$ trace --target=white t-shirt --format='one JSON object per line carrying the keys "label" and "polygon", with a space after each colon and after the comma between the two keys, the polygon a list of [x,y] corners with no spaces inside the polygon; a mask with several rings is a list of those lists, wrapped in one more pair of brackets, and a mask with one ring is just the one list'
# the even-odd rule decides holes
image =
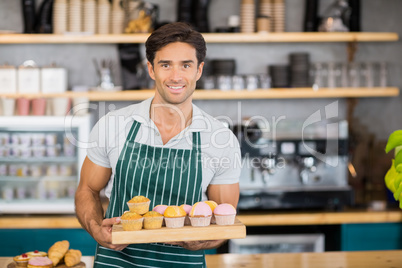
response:
{"label": "white t-shirt", "polygon": [[[99,120],[91,131],[89,139],[89,147],[87,151],[88,158],[94,163],[103,167],[112,168],[112,175],[105,189],[105,194],[109,198],[112,189],[116,166],[120,153],[124,146],[128,134],[134,120],[140,122],[141,126],[134,141],[152,146],[179,149],[192,149],[192,132],[200,132],[201,140],[202,182],[202,186],[203,200],[207,200],[206,191],[209,184],[233,184],[239,182],[239,178],[241,170],[241,157],[239,144],[237,139],[230,129],[224,126],[222,123],[206,113],[193,104],[193,113],[191,125],[174,137],[164,145],[160,134],[157,128],[149,116],[152,97],[140,103],[131,105],[121,109],[110,112]],[[182,113],[178,109],[177,113]]]}

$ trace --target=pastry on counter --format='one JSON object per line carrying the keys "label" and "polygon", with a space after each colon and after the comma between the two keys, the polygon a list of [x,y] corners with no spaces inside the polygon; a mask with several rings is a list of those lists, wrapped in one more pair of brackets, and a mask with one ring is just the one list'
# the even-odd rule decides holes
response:
{"label": "pastry on counter", "polygon": [[179,228],[184,226],[184,224],[186,213],[183,208],[182,208],[179,206],[168,206],[165,211],[164,214],[166,227],[171,228]]}
{"label": "pastry on counter", "polygon": [[66,240],[62,240],[64,241],[59,241],[54,244],[50,247],[48,251],[48,255],[51,261],[53,262],[54,266],[55,266],[61,261],[68,250],[70,245],[68,241]]}
{"label": "pastry on counter", "polygon": [[198,202],[193,205],[189,215],[190,220],[193,227],[202,227],[209,226],[211,221],[212,213],[212,211],[209,205],[204,202]]}
{"label": "pastry on counter", "polygon": [[27,254],[25,253],[14,257],[13,259],[16,264],[17,267],[27,267],[29,259],[32,258]]}
{"label": "pastry on counter", "polygon": [[33,257],[46,257],[48,254],[46,252],[35,250],[36,251],[31,251],[26,253],[28,256]]}
{"label": "pastry on counter", "polygon": [[53,263],[52,260],[47,257],[32,257],[28,262],[28,268],[51,268],[53,267]]}
{"label": "pastry on counter", "polygon": [[146,198],[148,197],[140,196],[136,196],[127,202],[127,204],[131,212],[134,212],[139,214],[142,215],[149,211],[150,199]]}
{"label": "pastry on counter", "polygon": [[127,211],[121,217],[121,221],[123,229],[123,230],[128,231],[142,230],[143,220],[144,218],[139,214],[135,212]]}
{"label": "pastry on counter", "polygon": [[236,209],[230,204],[225,203],[219,205],[214,209],[214,213],[217,225],[230,225],[234,224],[236,213]]}
{"label": "pastry on counter", "polygon": [[158,229],[162,227],[163,217],[164,219],[163,215],[158,212],[154,211],[149,211],[143,215],[144,220],[143,223],[144,229]]}
{"label": "pastry on counter", "polygon": [[81,262],[81,260],[82,254],[80,250],[70,249],[69,249],[65,255],[64,257],[64,261],[66,265],[66,266],[71,267]]}

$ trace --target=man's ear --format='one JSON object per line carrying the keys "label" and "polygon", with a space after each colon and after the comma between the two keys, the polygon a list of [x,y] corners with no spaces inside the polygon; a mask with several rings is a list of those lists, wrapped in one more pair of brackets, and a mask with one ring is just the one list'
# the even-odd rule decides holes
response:
{"label": "man's ear", "polygon": [[197,70],[197,80],[196,78],[197,82],[201,77],[203,70],[204,62],[201,62],[198,67]]}
{"label": "man's ear", "polygon": [[155,79],[154,69],[152,65],[149,61],[148,61],[147,62],[147,66],[149,75],[154,81]]}

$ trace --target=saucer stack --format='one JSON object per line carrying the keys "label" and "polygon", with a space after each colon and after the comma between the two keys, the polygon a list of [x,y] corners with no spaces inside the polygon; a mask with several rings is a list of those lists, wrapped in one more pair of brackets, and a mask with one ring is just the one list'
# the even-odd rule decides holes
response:
{"label": "saucer stack", "polygon": [[68,10],[68,5],[67,0],[55,0],[53,6],[53,33],[56,34],[64,34],[67,30],[67,18],[68,18],[67,14]]}
{"label": "saucer stack", "polygon": [[287,65],[272,65],[268,66],[268,72],[272,80],[272,87],[275,88],[287,88],[289,85],[289,66]]}
{"label": "saucer stack", "polygon": [[124,11],[120,5],[120,0],[113,0],[113,3],[111,15],[111,33],[114,34],[119,34],[123,33],[124,27],[125,14]]}
{"label": "saucer stack", "polygon": [[255,32],[255,17],[256,19],[255,12],[255,5],[254,0],[242,0],[240,8],[240,16],[241,18],[240,29],[242,33],[251,33]]}
{"label": "saucer stack", "polygon": [[98,34],[108,34],[111,32],[109,31],[110,25],[110,17],[111,9],[110,4],[108,0],[98,0],[97,15],[97,19],[98,23],[97,24],[98,30]]}
{"label": "saucer stack", "polygon": [[68,28],[69,32],[81,32],[81,21],[82,9],[82,5],[81,0],[69,0],[68,23]]}
{"label": "saucer stack", "polygon": [[83,17],[83,21],[82,30],[85,32],[94,34],[96,31],[96,1],[94,0],[83,0],[83,11],[82,13]]}
{"label": "saucer stack", "polygon": [[292,53],[289,55],[290,69],[290,86],[294,88],[307,87],[311,86],[309,81],[310,61],[310,57],[308,53]]}
{"label": "saucer stack", "polygon": [[284,0],[273,0],[273,15],[273,21],[274,21],[273,26],[274,28],[273,27],[274,32],[284,32],[285,30],[285,5]]}
{"label": "saucer stack", "polygon": [[[258,10],[259,16],[264,17],[268,17],[271,22],[272,16],[272,5],[271,0],[260,0],[259,7],[259,12]],[[270,23],[270,30],[272,33],[273,29],[273,23]]]}

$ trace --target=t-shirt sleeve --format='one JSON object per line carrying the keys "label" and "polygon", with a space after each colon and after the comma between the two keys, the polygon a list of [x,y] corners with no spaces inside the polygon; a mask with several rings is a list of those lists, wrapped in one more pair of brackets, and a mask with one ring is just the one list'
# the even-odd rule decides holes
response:
{"label": "t-shirt sleeve", "polygon": [[89,142],[90,146],[87,150],[87,155],[90,160],[94,163],[103,167],[109,168],[111,167],[109,157],[108,159],[107,146],[108,142],[107,141],[107,131],[105,131],[106,121],[106,115],[97,122],[90,133],[89,138]]}
{"label": "t-shirt sleeve", "polygon": [[216,135],[216,158],[213,162],[215,173],[210,183],[215,185],[220,184],[231,184],[238,183],[241,171],[241,153],[239,143],[236,137],[231,130],[228,129]]}

